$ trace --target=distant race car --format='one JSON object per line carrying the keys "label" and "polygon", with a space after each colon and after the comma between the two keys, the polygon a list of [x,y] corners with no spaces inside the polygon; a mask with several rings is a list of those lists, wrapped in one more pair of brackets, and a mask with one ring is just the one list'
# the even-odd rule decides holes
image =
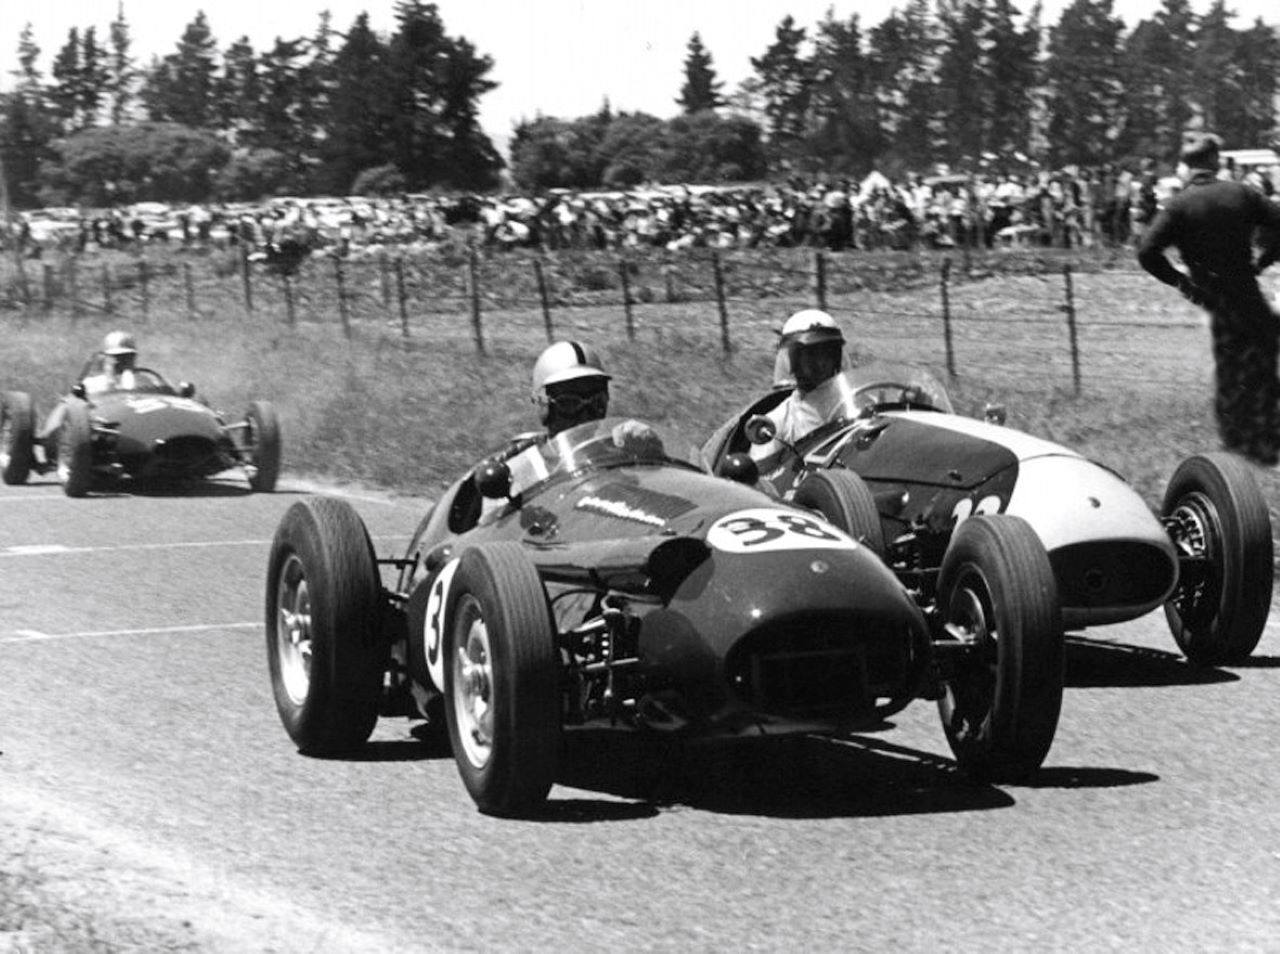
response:
{"label": "distant race car", "polygon": [[[975,543],[970,524],[981,514],[1028,524],[1051,566],[1054,601],[1068,630],[1127,621],[1163,606],[1176,643],[1191,661],[1207,665],[1238,662],[1250,656],[1262,634],[1270,608],[1273,582],[1273,545],[1268,507],[1246,464],[1232,455],[1217,452],[1189,457],[1174,472],[1158,510],[1149,507],[1120,476],[1064,447],[1005,427],[1003,408],[990,408],[985,422],[956,414],[944,388],[931,374],[913,367],[873,364],[842,373],[843,402],[826,423],[763,465],[761,484],[777,498],[816,509],[879,552],[930,613],[972,632],[988,630],[999,639],[1002,612],[1035,597],[1024,585],[976,574],[973,594],[958,596],[949,583],[966,571]],[[783,389],[765,395],[723,425],[703,447],[704,460],[717,472],[739,473],[753,443],[766,444],[776,436],[766,413],[788,395]]]}
{"label": "distant race car", "polygon": [[[857,731],[878,724],[916,698],[962,697],[965,717],[946,727],[959,765],[976,776],[997,780],[1024,776],[1040,766],[1053,741],[1062,693],[1062,638],[1047,620],[1025,644],[1012,631],[996,648],[931,630],[911,594],[875,554],[818,515],[707,473],[694,446],[663,429],[605,418],[491,458],[454,483],[421,521],[403,558],[377,558],[362,520],[345,500],[310,496],[290,506],[275,533],[267,568],[265,621],[269,666],[278,712],[290,737],[304,753],[332,754],[356,749],[368,739],[380,715],[429,720],[414,730],[446,732],[463,782],[482,812],[507,815],[536,811],[556,778],[562,731],[587,725],[708,736]],[[1013,549],[977,559],[1017,560],[1027,540],[992,526],[992,537]]]}
{"label": "distant race car", "polygon": [[268,401],[252,401],[243,419],[229,421],[220,413],[195,398],[195,387],[187,382],[172,386],[155,370],[140,368],[131,371],[133,385],[90,395],[81,382],[72,387],[50,460],[39,461],[35,450],[36,414],[28,392],[7,391],[0,402],[0,475],[6,484],[25,484],[31,472],[55,471],[67,496],[78,497],[123,478],[151,481],[200,479],[235,468],[242,469],[253,491],[270,492],[275,488],[281,461],[281,434],[276,411]]}

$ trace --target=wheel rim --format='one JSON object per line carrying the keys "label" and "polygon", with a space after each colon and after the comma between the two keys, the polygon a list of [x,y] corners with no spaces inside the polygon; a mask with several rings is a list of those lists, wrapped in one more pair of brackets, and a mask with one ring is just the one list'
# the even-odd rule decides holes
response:
{"label": "wheel rim", "polygon": [[312,648],[312,611],[308,583],[302,562],[296,554],[291,554],[282,566],[277,592],[276,649],[281,682],[291,702],[295,705],[302,705],[305,701],[311,684]]}
{"label": "wheel rim", "polygon": [[1221,551],[1221,530],[1218,515],[1211,501],[1204,494],[1194,493],[1180,500],[1170,515],[1170,520],[1175,529],[1175,544],[1180,555],[1201,559],[1206,572],[1198,574],[1190,584],[1179,586],[1169,602],[1185,626],[1194,631],[1211,624],[1221,598],[1222,582],[1219,555]]}
{"label": "wheel rim", "polygon": [[490,637],[478,601],[468,593],[459,602],[455,632],[458,636],[452,659],[452,698],[459,742],[469,762],[477,768],[485,768],[492,754],[493,742],[493,714],[492,697],[493,675]]}
{"label": "wheel rim", "polygon": [[14,441],[15,426],[12,417],[7,413],[0,411],[0,469],[7,469],[12,459],[12,448]]}
{"label": "wheel rim", "polygon": [[946,701],[950,710],[949,728],[956,739],[963,740],[982,735],[993,711],[998,671],[998,634],[990,607],[990,601],[985,583],[978,572],[971,569],[960,576],[948,607],[947,632],[971,648],[952,679],[946,684]]}
{"label": "wheel rim", "polygon": [[252,413],[246,416],[246,426],[244,431],[245,439],[245,456],[251,464],[256,466],[258,462],[259,421]]}

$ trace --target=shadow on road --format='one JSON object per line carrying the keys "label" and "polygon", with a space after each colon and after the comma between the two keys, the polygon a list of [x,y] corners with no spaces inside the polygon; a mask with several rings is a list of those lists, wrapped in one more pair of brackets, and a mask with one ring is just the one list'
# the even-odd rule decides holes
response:
{"label": "shadow on road", "polygon": [[1280,669],[1280,656],[1253,656],[1243,661],[1231,664],[1231,669]]}
{"label": "shadow on road", "polygon": [[1066,670],[1065,683],[1068,688],[1143,687],[1201,685],[1237,681],[1240,677],[1221,669],[1192,665],[1180,654],[1107,641],[1094,640],[1078,635],[1069,635],[1066,642]]}
{"label": "shadow on road", "polygon": [[1159,780],[1159,776],[1151,773],[1109,768],[1051,766],[1040,769],[1033,778],[1018,787],[1042,789],[1060,788],[1065,789],[1110,788],[1152,783]]}
{"label": "shadow on road", "polygon": [[558,781],[566,785],[665,806],[680,805],[713,812],[796,818],[900,815],[985,810],[1010,807],[1015,800],[1000,789],[970,781],[958,773],[953,762],[926,753],[861,736],[833,739],[802,737],[685,742],[615,733],[586,730],[567,734],[567,755]]}

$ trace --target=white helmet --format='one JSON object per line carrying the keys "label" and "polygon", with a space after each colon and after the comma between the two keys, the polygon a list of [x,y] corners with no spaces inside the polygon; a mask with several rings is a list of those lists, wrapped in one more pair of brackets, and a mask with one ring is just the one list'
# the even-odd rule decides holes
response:
{"label": "white helmet", "polygon": [[576,341],[561,341],[548,346],[536,360],[532,374],[532,396],[535,404],[545,397],[545,388],[550,385],[580,378],[597,377],[607,381],[612,377],[605,372],[595,350]]}
{"label": "white helmet", "polygon": [[132,334],[122,331],[114,331],[107,334],[103,340],[102,353],[106,355],[115,355],[136,354],[137,350],[135,338]]}
{"label": "white helmet", "polygon": [[781,331],[782,338],[781,345],[785,346],[793,344],[804,345],[832,342],[839,342],[843,347],[844,337],[832,316],[823,310],[815,309],[804,309],[793,314],[786,320]]}

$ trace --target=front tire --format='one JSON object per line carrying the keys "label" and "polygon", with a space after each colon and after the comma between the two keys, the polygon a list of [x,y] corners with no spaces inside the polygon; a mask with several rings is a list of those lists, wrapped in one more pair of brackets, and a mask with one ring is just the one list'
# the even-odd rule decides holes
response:
{"label": "front tire", "polygon": [[448,593],[449,617],[445,642],[445,706],[451,746],[463,783],[482,813],[516,817],[533,811],[544,802],[555,778],[561,740],[562,716],[558,654],[554,625],[543,585],[535,567],[518,543],[503,542],[465,550]]}
{"label": "front tire", "polygon": [[58,432],[57,474],[67,497],[84,497],[91,488],[93,481],[92,427],[89,406],[82,401],[71,401],[67,406],[66,416]]}
{"label": "front tire", "polygon": [[1191,662],[1208,666],[1241,661],[1249,657],[1260,640],[1270,609],[1274,570],[1273,539],[1267,503],[1245,464],[1230,454],[1216,453],[1188,457],[1175,471],[1164,494],[1161,512],[1181,557],[1180,582],[1165,605],[1166,618],[1177,645]]}
{"label": "front tire", "polygon": [[1034,772],[1046,757],[1055,735],[1063,694],[1065,646],[1055,578],[1041,540],[1024,519],[1009,515],[969,517],[957,529],[943,559],[938,586],[939,605],[948,632],[966,646],[945,682],[939,710],[947,739],[962,770],[982,781],[1020,781]]}
{"label": "front tire", "polygon": [[273,491],[277,482],[281,463],[281,433],[277,414],[272,403],[264,401],[256,401],[251,403],[246,415],[246,428],[249,462],[253,468],[249,480],[250,488],[256,492],[268,493]]}
{"label": "front tire", "polygon": [[796,491],[793,501],[796,505],[818,511],[829,522],[864,544],[878,556],[884,557],[885,543],[882,523],[874,497],[862,478],[852,471],[840,469],[814,471],[804,480]]}
{"label": "front tire", "polygon": [[0,478],[7,485],[25,484],[34,465],[33,450],[35,427],[35,413],[31,398],[28,393],[13,391],[5,393],[0,401]]}
{"label": "front tire", "polygon": [[389,651],[380,628],[381,586],[372,544],[362,520],[346,501],[318,497],[301,500],[289,508],[276,531],[269,557],[266,591],[266,642],[270,674],[278,712],[288,734],[303,754],[330,755],[351,751],[367,741],[376,723]]}

